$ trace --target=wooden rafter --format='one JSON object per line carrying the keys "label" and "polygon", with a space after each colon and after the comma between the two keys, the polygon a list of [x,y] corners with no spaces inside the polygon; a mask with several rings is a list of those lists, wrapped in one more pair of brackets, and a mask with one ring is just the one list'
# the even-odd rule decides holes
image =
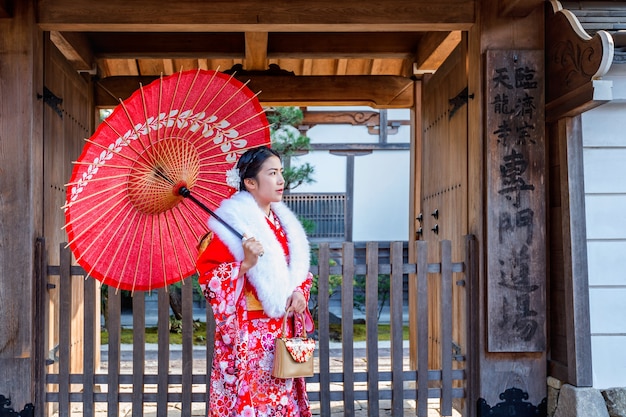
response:
{"label": "wooden rafter", "polygon": [[244,68],[251,71],[268,69],[266,67],[267,54],[268,36],[268,32],[245,32],[245,64]]}
{"label": "wooden rafter", "polygon": [[53,34],[53,41],[79,72],[96,68],[99,75],[106,76],[168,74],[181,68],[217,68],[216,63],[222,60],[221,71],[241,63],[245,70],[264,70],[275,64],[299,76],[377,75],[410,77],[414,75],[413,64],[417,62],[417,72],[432,72],[454,46],[459,32],[470,29],[475,23],[476,0],[387,0],[383,2],[356,0],[285,1],[280,0],[203,1],[185,2],[184,7],[161,0],[80,0],[48,0],[37,2],[37,23],[40,29]]}
{"label": "wooden rafter", "polygon": [[297,59],[310,58],[395,58],[402,59],[412,56],[418,44],[424,36],[422,32],[387,32],[315,33],[301,32],[284,34],[274,32],[269,34],[268,53],[269,58],[293,58]]}
{"label": "wooden rafter", "polygon": [[453,31],[451,32],[431,32],[426,35],[420,45],[417,51],[413,70],[414,74],[432,73],[441,65],[450,54],[459,44],[462,36],[461,31]]}
{"label": "wooden rafter", "polygon": [[50,39],[69,62],[73,65],[75,69],[88,71],[93,69],[95,65],[93,56],[89,42],[83,34],[71,32],[62,32],[52,31],[50,34]]}

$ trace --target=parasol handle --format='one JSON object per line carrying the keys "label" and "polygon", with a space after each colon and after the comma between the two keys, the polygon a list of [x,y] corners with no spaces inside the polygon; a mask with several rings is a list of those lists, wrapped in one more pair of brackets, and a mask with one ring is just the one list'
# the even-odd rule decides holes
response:
{"label": "parasol handle", "polygon": [[243,239],[243,235],[237,231],[214,212],[201,202],[192,195],[190,190],[186,186],[181,186],[178,190],[178,194],[182,196],[191,200],[201,208],[212,216],[217,220],[240,239]]}

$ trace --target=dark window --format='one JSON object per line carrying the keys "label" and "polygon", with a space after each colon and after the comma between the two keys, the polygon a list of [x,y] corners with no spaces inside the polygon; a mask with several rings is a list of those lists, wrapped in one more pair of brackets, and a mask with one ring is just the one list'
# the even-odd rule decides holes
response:
{"label": "dark window", "polygon": [[311,223],[313,232],[309,231],[309,238],[320,238],[338,240],[344,240],[345,236],[345,217],[346,197],[345,193],[318,193],[314,194],[289,194],[284,196],[284,202],[297,216]]}

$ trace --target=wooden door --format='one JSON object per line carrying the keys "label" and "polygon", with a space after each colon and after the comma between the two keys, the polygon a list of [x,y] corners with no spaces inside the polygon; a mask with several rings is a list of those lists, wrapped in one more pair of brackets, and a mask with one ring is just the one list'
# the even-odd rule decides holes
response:
{"label": "wooden door", "polygon": [[[44,208],[43,212],[44,236],[46,240],[48,262],[52,265],[59,265],[59,245],[68,239],[63,227],[65,222],[63,208],[66,197],[65,184],[69,181],[74,161],[79,157],[85,138],[89,138],[93,123],[93,107],[90,103],[90,83],[73,69],[48,38],[45,44],[44,89],[44,141],[43,164],[44,176],[43,200]],[[72,373],[81,372],[83,363],[83,322],[77,317],[82,317],[83,301],[83,280],[73,280],[72,300],[60,300],[58,277],[52,276],[49,281],[56,286],[47,291],[49,298],[46,308],[49,309],[47,333],[49,356],[57,361],[52,366],[57,370],[58,362],[58,354],[61,349],[69,349],[71,358],[70,369]],[[71,342],[70,346],[60,346],[59,339],[58,313],[62,302],[71,302],[72,316],[77,318],[72,321],[70,332]]]}
{"label": "wooden door", "polygon": [[[452,242],[452,262],[464,261],[464,237],[468,232],[467,185],[467,123],[467,57],[465,37],[437,72],[424,80],[421,90],[421,112],[416,117],[417,138],[414,155],[419,159],[414,162],[417,181],[414,192],[416,208],[415,229],[419,231],[413,238],[428,242],[428,263],[439,262],[439,242],[446,239]],[[428,344],[430,369],[440,369],[440,351],[439,316],[440,304],[438,275],[429,275],[429,294],[433,294],[429,300],[429,333]],[[453,290],[453,344],[450,348],[455,354],[466,355],[466,307],[461,292],[464,288],[454,285]],[[423,349],[423,342],[419,341],[411,346],[411,362],[415,368],[418,346]],[[410,328],[415,330],[418,319],[417,314],[410,314]],[[415,312],[415,294],[410,294],[410,310]],[[416,341],[417,337],[411,334],[411,340]]]}

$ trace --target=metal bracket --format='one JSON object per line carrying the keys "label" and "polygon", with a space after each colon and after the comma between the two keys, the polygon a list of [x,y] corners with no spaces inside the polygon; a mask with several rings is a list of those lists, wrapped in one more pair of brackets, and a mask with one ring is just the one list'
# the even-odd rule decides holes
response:
{"label": "metal bracket", "polygon": [[294,72],[283,69],[277,64],[270,64],[267,70],[248,70],[244,69],[242,64],[235,64],[229,69],[222,72],[228,75],[249,76],[255,75],[276,76],[295,76]]}
{"label": "metal bracket", "polygon": [[[402,126],[403,123],[399,121],[388,121],[386,127],[387,125],[387,134],[390,135],[396,135],[398,132],[399,127]],[[380,133],[380,126],[367,126],[368,130],[368,134],[373,135],[379,135]]]}
{"label": "metal bracket", "polygon": [[53,93],[46,87],[44,85],[43,95],[37,94],[37,99],[43,99],[44,103],[50,106],[57,114],[61,118],[63,118],[63,112],[59,105],[63,103],[63,99],[58,97]]}
{"label": "metal bracket", "polygon": [[482,398],[479,399],[477,405],[478,417],[504,417],[513,416],[522,417],[547,416],[547,398],[543,399],[540,404],[536,406],[523,400],[528,400],[529,394],[517,388],[510,388],[498,396],[504,401],[492,407],[488,405],[486,401]]}
{"label": "metal bracket", "polygon": [[461,362],[465,361],[465,357],[462,353],[462,349],[461,349],[460,345],[453,341],[452,344],[452,352],[453,360],[458,361],[456,362]]}
{"label": "metal bracket", "polygon": [[449,119],[451,119],[456,112],[464,105],[468,103],[468,100],[474,98],[474,94],[468,95],[468,87],[466,87],[453,98],[448,100],[451,107],[449,114]]}
{"label": "metal bracket", "polygon": [[8,407],[11,405],[11,400],[3,395],[0,394],[0,417],[34,417],[34,405],[31,403],[26,404],[21,412],[17,412],[12,408]]}
{"label": "metal bracket", "polygon": [[96,76],[98,71],[97,70],[97,66],[94,64],[93,64],[91,69],[87,70],[78,70],[76,71],[80,74],[85,73],[94,76]]}
{"label": "metal bracket", "polygon": [[58,343],[55,347],[48,352],[48,357],[45,361],[48,366],[59,362],[59,355],[58,357],[59,350],[59,346]]}

